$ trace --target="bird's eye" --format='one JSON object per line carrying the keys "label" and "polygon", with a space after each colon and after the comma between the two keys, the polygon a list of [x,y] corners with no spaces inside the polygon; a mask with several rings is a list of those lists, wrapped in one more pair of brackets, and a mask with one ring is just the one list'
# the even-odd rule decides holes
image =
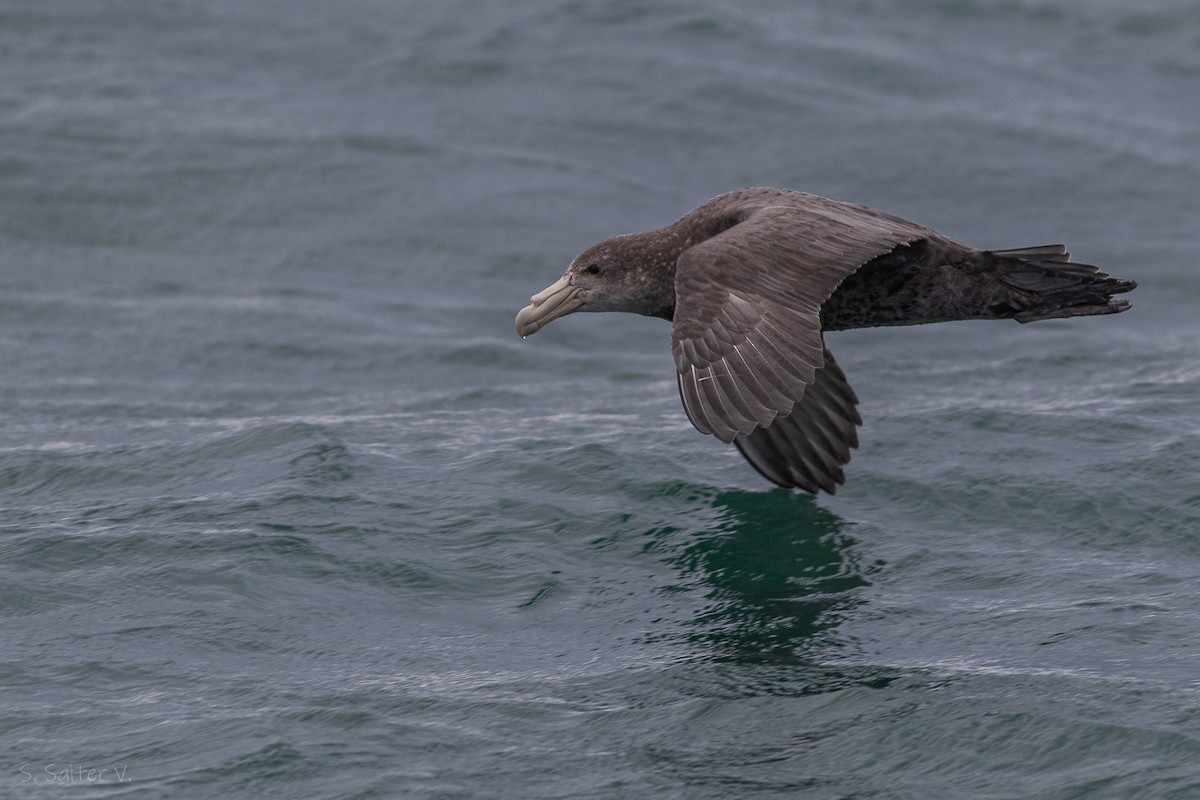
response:
{"label": "bird's eye", "polygon": [[595,264],[591,264],[586,268],[586,272],[592,275],[598,275],[601,271],[599,266]]}

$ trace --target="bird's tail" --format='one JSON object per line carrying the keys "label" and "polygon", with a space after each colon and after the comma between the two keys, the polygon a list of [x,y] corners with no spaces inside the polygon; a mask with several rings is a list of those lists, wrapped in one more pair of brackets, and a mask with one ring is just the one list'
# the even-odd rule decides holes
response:
{"label": "bird's tail", "polygon": [[1065,245],[1055,244],[1023,248],[991,251],[997,276],[1001,283],[1013,290],[1007,309],[993,309],[1002,315],[1023,322],[1079,316],[1118,313],[1131,307],[1127,300],[1114,298],[1113,295],[1128,292],[1136,288],[1136,281],[1113,278],[1092,265],[1070,262]]}

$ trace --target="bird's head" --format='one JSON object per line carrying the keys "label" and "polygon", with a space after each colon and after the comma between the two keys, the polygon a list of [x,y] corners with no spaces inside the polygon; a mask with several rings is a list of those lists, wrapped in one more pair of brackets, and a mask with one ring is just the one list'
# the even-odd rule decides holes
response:
{"label": "bird's head", "polygon": [[678,254],[657,247],[661,240],[654,232],[650,234],[633,234],[611,238],[595,244],[576,257],[560,279],[531,298],[531,303],[516,315],[516,328],[519,335],[526,336],[536,332],[553,320],[576,311],[620,311],[670,318],[674,305],[674,262]]}

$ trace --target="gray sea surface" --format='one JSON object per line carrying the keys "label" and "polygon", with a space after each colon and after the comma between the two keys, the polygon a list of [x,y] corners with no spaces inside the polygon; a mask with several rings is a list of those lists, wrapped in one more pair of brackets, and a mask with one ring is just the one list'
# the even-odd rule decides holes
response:
{"label": "gray sea surface", "polygon": [[[506,3],[271,0],[0,0],[0,797],[22,798],[1090,798],[1200,798],[1200,5],[1192,0],[947,0],[808,2],[520,0]],[[1140,283],[1127,314],[1029,324],[979,322],[833,333],[828,341],[862,400],[861,444],[835,497],[774,490],[729,447],[693,431],[679,406],[666,322],[627,315],[572,315],[524,342],[513,333],[513,314],[594,240],[666,224],[718,192],[748,185],[784,186],[873,205],[983,248],[1067,242],[1075,258]]]}

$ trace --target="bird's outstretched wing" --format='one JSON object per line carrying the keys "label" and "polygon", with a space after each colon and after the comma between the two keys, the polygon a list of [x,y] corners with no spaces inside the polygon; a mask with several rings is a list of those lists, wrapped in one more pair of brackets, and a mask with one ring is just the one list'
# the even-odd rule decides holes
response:
{"label": "bird's outstretched wing", "polygon": [[697,429],[728,443],[770,427],[779,417],[788,417],[826,362],[819,309],[845,277],[870,260],[908,242],[939,236],[925,227],[867,208],[802,194],[798,200],[755,209],[736,225],[684,251],[677,261],[672,346],[681,398],[689,419]]}

